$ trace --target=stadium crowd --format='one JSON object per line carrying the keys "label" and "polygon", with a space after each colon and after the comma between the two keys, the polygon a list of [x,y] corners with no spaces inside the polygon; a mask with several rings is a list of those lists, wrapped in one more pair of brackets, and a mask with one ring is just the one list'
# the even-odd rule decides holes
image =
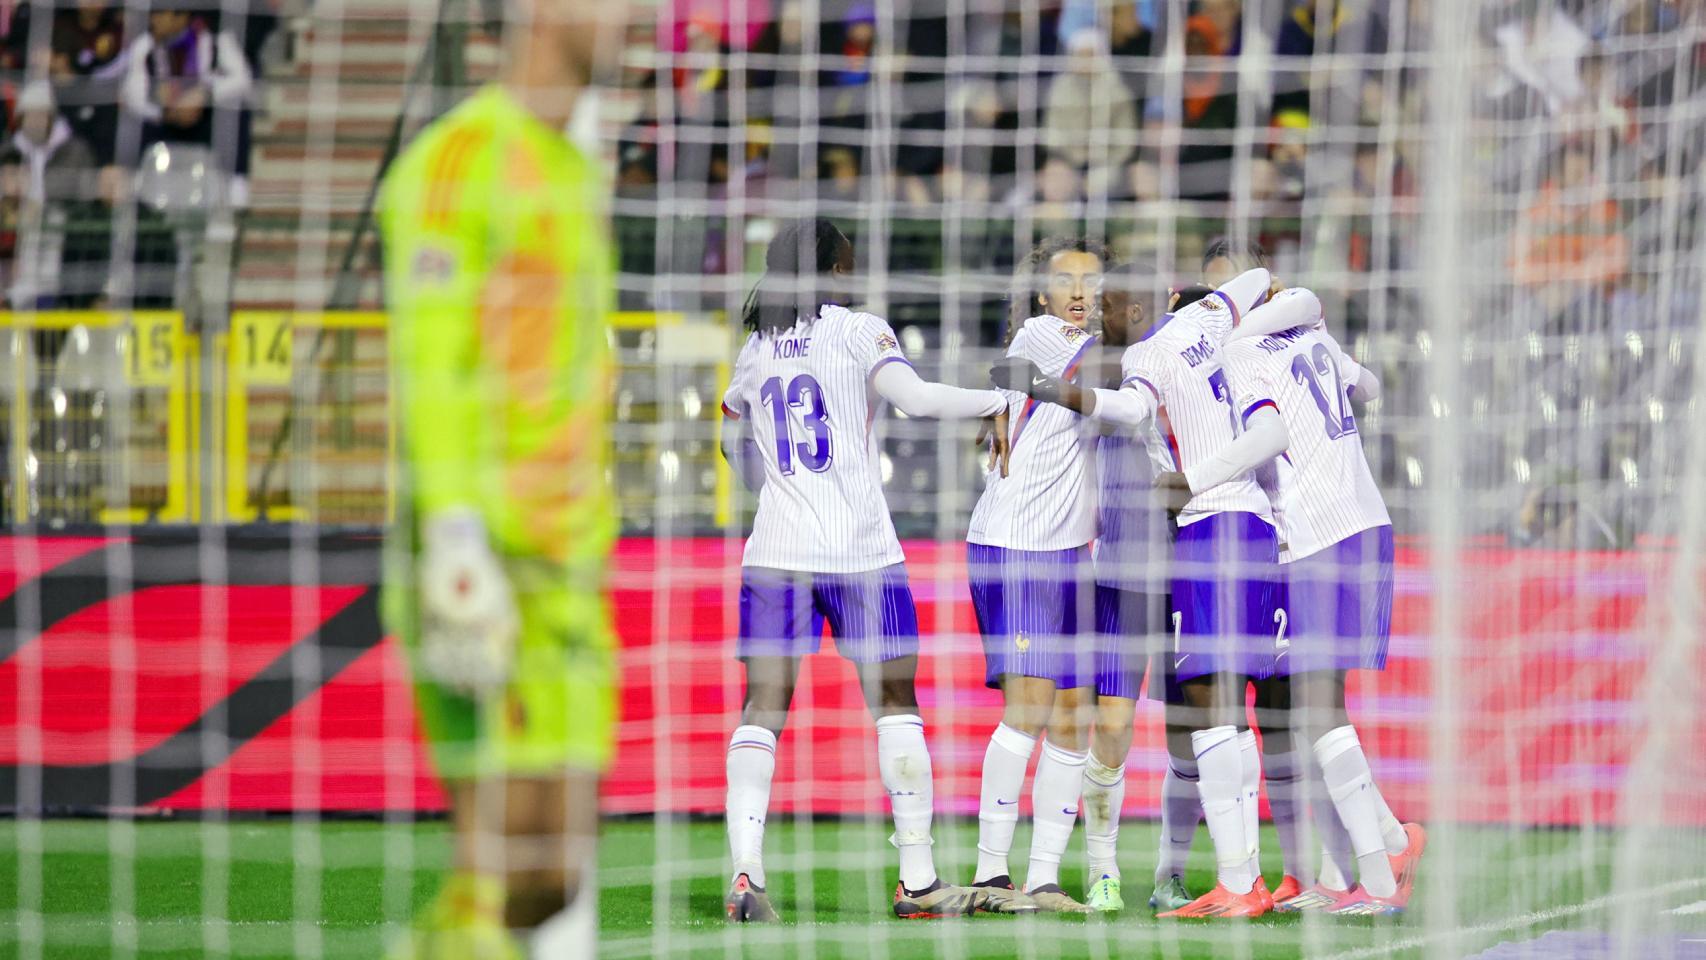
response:
{"label": "stadium crowd", "polygon": [[[232,200],[241,206],[246,196],[252,119],[251,102],[262,46],[279,24],[273,0],[258,0],[237,29],[222,28],[220,8],[173,0],[146,7],[144,17],[127,16],[127,7],[99,0],[0,3],[0,77],[7,137],[0,149],[0,243],[9,268],[1,273],[10,307],[84,307],[109,301],[114,224],[120,222],[139,166],[155,163],[149,149],[158,144],[208,150],[230,179]],[[124,298],[142,306],[168,306],[172,298],[171,268],[178,255],[171,236],[147,208],[140,212],[132,258],[145,268],[125,274],[140,278],[135,290],[124,291]],[[40,218],[37,230],[19,230],[23,218]]]}
{"label": "stadium crowd", "polygon": [[[629,71],[641,108],[620,145],[619,191],[639,211],[666,197],[682,211],[662,243],[650,218],[620,218],[626,274],[706,276],[699,292],[628,293],[633,306],[725,307],[719,277],[751,269],[751,222],[764,220],[766,202],[816,198],[854,234],[876,210],[886,233],[885,293],[891,318],[928,346],[957,326],[983,345],[999,342],[1002,277],[1011,270],[1016,237],[1089,231],[1127,257],[1173,265],[1163,282],[1184,282],[1208,240],[1241,228],[1270,251],[1281,275],[1307,277],[1349,338],[1376,337],[1387,365],[1403,365],[1376,455],[1385,482],[1420,488],[1426,469],[1417,424],[1434,401],[1424,388],[1422,178],[1429,148],[1420,132],[1429,97],[1430,4],[1393,2],[1194,0],[1174,24],[1155,0],[969,6],[962,20],[915,3],[884,17],[870,3],[824,3],[822,29],[809,29],[799,1],[676,0],[677,31],[660,36],[652,68]],[[1664,409],[1688,397],[1690,334],[1701,311],[1699,265],[1674,253],[1696,246],[1706,125],[1674,108],[1706,96],[1706,5],[1690,0],[1513,0],[1483,5],[1467,61],[1476,67],[1467,177],[1457,187],[1483,269],[1462,277],[1472,322],[1465,351],[1477,440],[1467,448],[1473,482],[1507,490],[1471,528],[1528,543],[1610,546],[1663,530],[1650,508],[1681,466],[1661,455]]]}

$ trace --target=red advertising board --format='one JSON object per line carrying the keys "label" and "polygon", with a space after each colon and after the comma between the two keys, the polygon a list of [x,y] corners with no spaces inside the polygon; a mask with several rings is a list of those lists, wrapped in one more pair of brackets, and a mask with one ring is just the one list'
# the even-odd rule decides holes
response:
{"label": "red advertising board", "polygon": [[[419,737],[399,650],[379,630],[376,537],[223,531],[213,540],[197,532],[110,537],[0,536],[0,806],[64,811],[105,809],[278,811],[307,808],[346,812],[440,809],[443,802]],[[1387,796],[1401,815],[1540,824],[1619,821],[1626,773],[1662,718],[1677,717],[1658,808],[1667,821],[1706,825],[1706,723],[1698,706],[1668,712],[1653,668],[1673,626],[1666,620],[1670,555],[1661,552],[1579,553],[1476,547],[1461,554],[1450,578],[1437,580],[1427,550],[1401,546],[1391,663],[1385,672],[1354,681],[1351,708]],[[724,750],[739,709],[742,674],[732,655],[740,543],[723,539],[632,540],[620,544],[612,578],[613,608],[622,645],[623,717],[604,804],[611,813],[719,811],[722,803]],[[923,635],[919,696],[930,740],[940,809],[975,812],[979,763],[1000,709],[998,696],[983,687],[982,657],[967,596],[961,543],[912,542],[906,549]],[[849,669],[826,637],[822,655],[807,660],[780,749],[772,808],[829,813],[882,813],[872,726]],[[1154,813],[1163,758],[1157,705],[1145,704],[1139,713],[1126,812]],[[1452,604],[1462,637],[1449,664],[1435,642],[1437,604]],[[1679,662],[1706,668],[1696,632]],[[1452,684],[1446,698],[1435,698],[1436,681]]]}

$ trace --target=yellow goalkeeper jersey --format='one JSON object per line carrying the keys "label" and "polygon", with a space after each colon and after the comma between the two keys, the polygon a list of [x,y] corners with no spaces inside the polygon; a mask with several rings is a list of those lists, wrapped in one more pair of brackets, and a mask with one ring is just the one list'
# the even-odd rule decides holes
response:
{"label": "yellow goalkeeper jersey", "polygon": [[601,568],[616,531],[615,505],[606,475],[609,456],[608,403],[610,372],[607,327],[614,296],[613,262],[605,211],[608,188],[597,164],[498,85],[486,87],[424,130],[399,157],[384,179],[380,201],[395,394],[399,406],[405,511],[424,518],[453,505],[480,513],[499,551],[514,557],[540,557],[576,567]]}

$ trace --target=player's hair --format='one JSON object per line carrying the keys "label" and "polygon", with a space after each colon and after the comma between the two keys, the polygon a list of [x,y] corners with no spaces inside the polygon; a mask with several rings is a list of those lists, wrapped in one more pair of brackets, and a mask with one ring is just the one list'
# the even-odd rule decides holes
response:
{"label": "player's hair", "polygon": [[1178,299],[1172,304],[1172,309],[1176,312],[1214,293],[1214,288],[1201,284],[1192,284],[1177,291]]}
{"label": "player's hair", "polygon": [[1008,322],[1003,339],[1003,346],[1010,345],[1018,329],[1031,317],[1040,315],[1044,310],[1038,299],[1045,289],[1047,268],[1054,256],[1064,252],[1084,252],[1097,256],[1106,268],[1113,260],[1106,246],[1096,241],[1080,237],[1051,237],[1037,244],[1016,268],[1009,300]]}
{"label": "player's hair", "polygon": [[769,244],[766,254],[766,273],[755,285],[743,308],[742,319],[746,329],[765,334],[775,333],[791,328],[802,317],[814,317],[827,302],[828,290],[817,280],[830,274],[838,262],[844,249],[851,250],[851,242],[834,223],[823,217],[792,221],[783,226]]}
{"label": "player's hair", "polygon": [[1261,267],[1269,267],[1270,262],[1268,253],[1262,245],[1253,240],[1240,245],[1223,236],[1212,240],[1205,249],[1201,261],[1200,267],[1205,270],[1210,262],[1219,258],[1227,258],[1239,272]]}

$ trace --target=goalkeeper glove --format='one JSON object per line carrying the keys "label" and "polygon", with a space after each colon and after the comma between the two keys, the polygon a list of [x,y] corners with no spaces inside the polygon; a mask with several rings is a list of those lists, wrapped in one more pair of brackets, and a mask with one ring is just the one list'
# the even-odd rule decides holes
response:
{"label": "goalkeeper glove", "polygon": [[514,663],[519,621],[513,590],[490,545],[483,522],[469,510],[452,510],[435,516],[424,524],[419,576],[422,621],[421,663],[428,678],[448,688],[474,697],[492,692],[509,682]]}
{"label": "goalkeeper glove", "polygon": [[990,369],[990,380],[999,388],[1023,393],[1042,402],[1058,403],[1065,382],[1059,378],[1045,374],[1034,362],[1008,358],[996,362]]}

